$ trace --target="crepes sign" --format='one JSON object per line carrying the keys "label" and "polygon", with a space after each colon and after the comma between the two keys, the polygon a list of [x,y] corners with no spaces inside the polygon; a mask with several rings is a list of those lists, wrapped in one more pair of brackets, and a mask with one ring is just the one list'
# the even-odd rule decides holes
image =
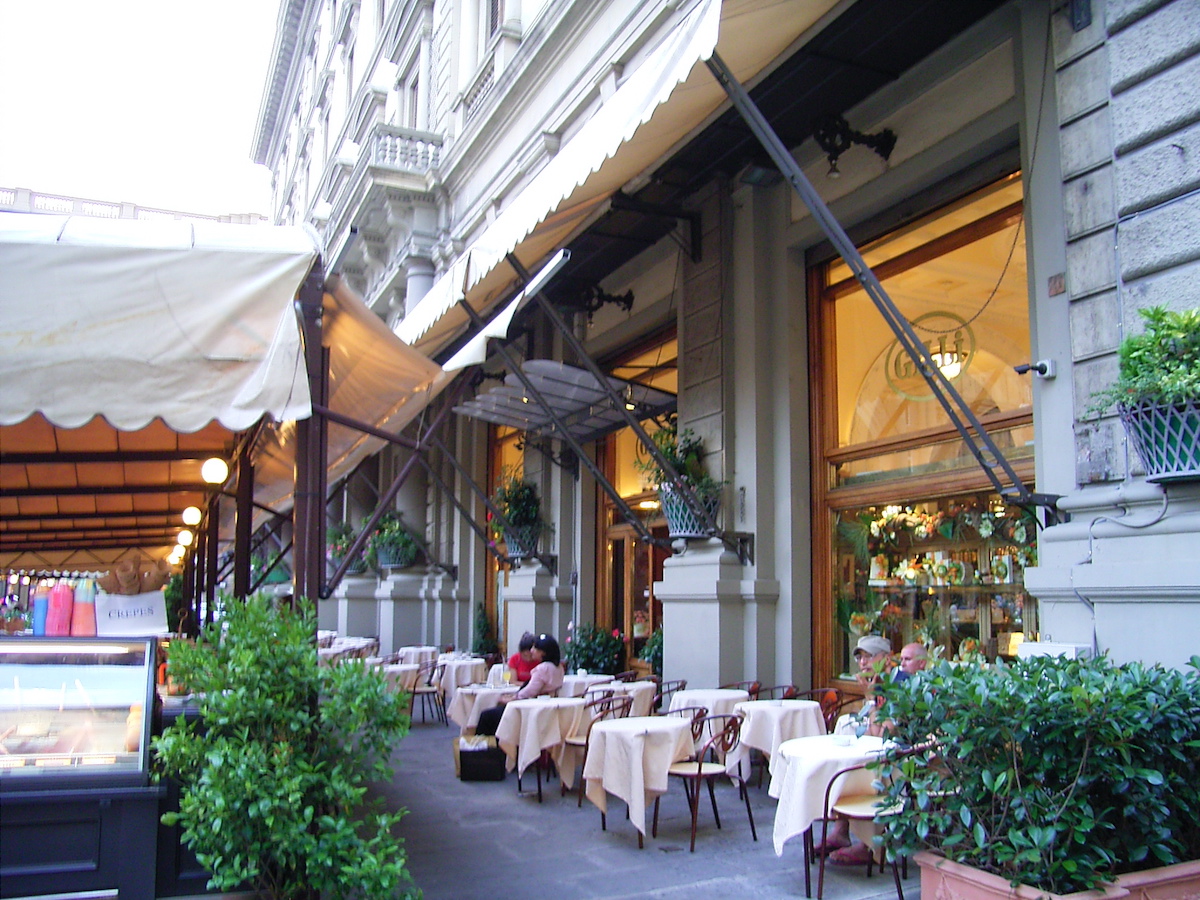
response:
{"label": "crepes sign", "polygon": [[168,630],[166,614],[165,594],[161,589],[148,592],[135,594],[110,594],[102,591],[97,593],[95,601],[97,635],[105,637],[136,636],[166,634]]}

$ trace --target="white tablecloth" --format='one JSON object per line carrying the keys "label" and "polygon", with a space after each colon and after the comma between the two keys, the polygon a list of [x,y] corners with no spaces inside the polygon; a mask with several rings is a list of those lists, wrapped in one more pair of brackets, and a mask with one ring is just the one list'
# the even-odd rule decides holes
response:
{"label": "white tablecloth", "polygon": [[650,681],[639,681],[635,682],[615,682],[605,687],[611,687],[616,695],[625,694],[632,696],[633,700],[630,715],[636,717],[648,716],[652,714],[652,704],[658,688],[657,683]]}
{"label": "white tablecloth", "polygon": [[452,703],[457,690],[463,686],[480,683],[486,679],[487,671],[486,661],[481,658],[457,658],[452,657],[443,659],[444,667],[440,684],[444,700],[448,707]]}
{"label": "white tablecloth", "polygon": [[400,662],[405,663],[415,663],[419,664],[436,660],[439,654],[438,648],[431,646],[402,646],[397,652]]}
{"label": "white tablecloth", "polygon": [[707,709],[709,715],[732,714],[736,705],[749,699],[748,691],[739,689],[689,689],[677,691],[672,696],[669,708],[670,711],[683,708],[701,706]]}
{"label": "white tablecloth", "polygon": [[516,767],[519,774],[537,761],[543,749],[558,748],[564,739],[574,732],[584,706],[582,698],[537,697],[532,699],[509,701],[504,708],[504,713],[496,732],[497,741],[506,754],[509,771]]}
{"label": "white tablecloth", "polygon": [[[779,746],[773,762],[769,794],[779,800],[772,832],[776,854],[781,856],[786,841],[805,832],[823,815],[825,791],[830,779],[841,769],[869,761],[883,751],[884,741],[877,737],[848,738],[836,735],[822,735],[785,741]],[[874,777],[873,773],[863,770],[840,779],[831,793],[831,804],[844,793],[870,792]]]}
{"label": "white tablecloth", "polygon": [[479,717],[482,712],[499,705],[502,695],[515,693],[520,688],[516,685],[493,687],[475,685],[461,687],[456,690],[453,700],[447,707],[447,716],[464,731],[473,730],[478,724]]}
{"label": "white tablecloth", "polygon": [[597,684],[610,684],[613,680],[613,676],[601,674],[589,674],[587,675],[565,675],[562,687],[559,692],[560,697],[578,697],[583,695],[590,686]]}
{"label": "white tablecloth", "polygon": [[601,721],[593,727],[584,774],[587,798],[603,812],[607,812],[607,793],[612,793],[628,804],[630,820],[640,833],[645,834],[645,811],[650,799],[667,791],[668,785],[668,770],[671,764],[689,757],[693,752],[689,720],[677,717],[652,716]]}
{"label": "white tablecloth", "polygon": [[732,774],[742,762],[747,762],[740,775],[744,778],[749,776],[748,758],[751,748],[759,749],[769,756],[773,769],[780,745],[785,741],[797,738],[824,735],[826,731],[819,702],[807,700],[756,700],[735,704],[734,711],[742,713],[744,717],[739,745],[726,759],[727,770]]}
{"label": "white tablecloth", "polygon": [[420,667],[416,664],[392,664],[381,666],[390,688],[397,691],[403,690],[411,693],[415,685]]}

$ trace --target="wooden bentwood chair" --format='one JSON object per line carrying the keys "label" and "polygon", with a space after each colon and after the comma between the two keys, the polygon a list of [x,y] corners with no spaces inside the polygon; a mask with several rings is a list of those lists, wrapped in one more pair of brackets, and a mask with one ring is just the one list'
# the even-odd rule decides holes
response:
{"label": "wooden bentwood chair", "polygon": [[432,660],[421,664],[418,670],[416,682],[412,694],[410,710],[410,721],[415,711],[416,698],[421,697],[422,707],[422,722],[426,722],[426,711],[431,705],[436,719],[440,720],[443,725],[448,725],[441,685],[445,665]]}
{"label": "wooden bentwood chair", "polygon": [[822,715],[825,721],[827,733],[831,734],[843,709],[861,699],[856,696],[848,695],[840,688],[826,687],[797,692],[794,698],[813,700],[820,704]]}
{"label": "wooden bentwood chair", "polygon": [[744,681],[720,685],[720,689],[738,689],[747,691],[750,700],[758,699],[759,692],[762,688],[761,682],[756,680],[751,681]]}
{"label": "wooden bentwood chair", "polygon": [[665,714],[669,710],[672,697],[676,692],[687,689],[687,679],[679,679],[660,682],[659,687],[651,707],[651,714],[660,713]]}
{"label": "wooden bentwood chair", "polygon": [[[724,760],[740,741],[741,715],[713,715],[693,720],[693,737],[712,735],[693,759],[673,764],[668,770],[669,775],[683,779],[691,814],[690,852],[694,852],[697,827],[700,789],[702,781],[707,787],[717,828],[721,828],[713,784],[716,778],[727,774]],[[730,776],[738,785],[740,793],[745,802],[753,840],[758,841],[748,794],[741,779],[736,776]],[[660,797],[656,797],[652,830],[652,836],[657,837],[659,805]]]}

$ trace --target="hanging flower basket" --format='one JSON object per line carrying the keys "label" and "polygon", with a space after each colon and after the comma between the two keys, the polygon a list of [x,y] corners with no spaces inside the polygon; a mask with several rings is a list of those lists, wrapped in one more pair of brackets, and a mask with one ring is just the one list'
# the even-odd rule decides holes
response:
{"label": "hanging flower basket", "polygon": [[[670,483],[664,483],[659,486],[659,497],[662,510],[668,524],[668,536],[673,539],[678,538],[701,538],[708,537],[710,533],[703,523],[691,510],[681,494],[676,491]],[[706,495],[702,493],[699,498],[709,516],[715,521],[720,505],[720,494],[716,493]]]}
{"label": "hanging flower basket", "polygon": [[1119,406],[1119,413],[1129,438],[1146,469],[1148,482],[1170,482],[1200,480],[1200,401],[1190,400],[1183,403],[1164,405],[1149,401]]}
{"label": "hanging flower basket", "polygon": [[508,556],[519,559],[536,556],[538,548],[538,543],[543,527],[540,523],[531,525],[516,525],[504,528],[503,534]]}
{"label": "hanging flower basket", "polygon": [[[366,561],[360,557],[360,558],[352,562],[348,568],[346,574],[351,575],[361,575],[366,573],[367,569]],[[329,560],[333,569],[336,570],[341,564],[343,557],[339,555],[334,555],[330,554]]]}
{"label": "hanging flower basket", "polygon": [[404,568],[410,566],[415,562],[417,555],[416,547],[403,547],[397,548],[381,546],[376,549],[377,562],[380,568]]}

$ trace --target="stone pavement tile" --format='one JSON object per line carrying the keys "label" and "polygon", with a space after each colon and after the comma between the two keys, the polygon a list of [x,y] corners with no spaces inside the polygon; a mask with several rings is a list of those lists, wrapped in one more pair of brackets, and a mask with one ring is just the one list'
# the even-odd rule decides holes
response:
{"label": "stone pavement tile", "polygon": [[[410,810],[399,828],[407,846],[409,870],[427,900],[498,900],[552,897],[562,900],[622,900],[626,898],[767,900],[804,897],[803,851],[799,840],[789,841],[782,858],[774,856],[771,840],[775,803],[764,788],[749,788],[759,840],[753,843],[744,807],[731,783],[717,784],[717,799],[723,827],[716,830],[707,799],[702,797],[695,854],[688,853],[690,815],[681,785],[675,780],[662,802],[658,839],[646,837],[644,850],[638,850],[636,831],[625,818],[623,802],[610,797],[607,832],[601,831],[599,811],[585,799],[581,810],[573,793],[562,798],[558,780],[543,783],[544,804],[537,804],[533,772],[523,778],[524,793],[518,795],[514,773],[501,782],[462,782],[454,776],[451,742],[458,728],[417,722],[392,754],[395,776],[392,783],[375,787],[391,806]],[[888,870],[866,878],[865,868],[847,868],[827,867],[825,893],[826,900],[890,900],[895,894]],[[905,900],[919,900],[919,876],[913,865],[904,884]]]}

